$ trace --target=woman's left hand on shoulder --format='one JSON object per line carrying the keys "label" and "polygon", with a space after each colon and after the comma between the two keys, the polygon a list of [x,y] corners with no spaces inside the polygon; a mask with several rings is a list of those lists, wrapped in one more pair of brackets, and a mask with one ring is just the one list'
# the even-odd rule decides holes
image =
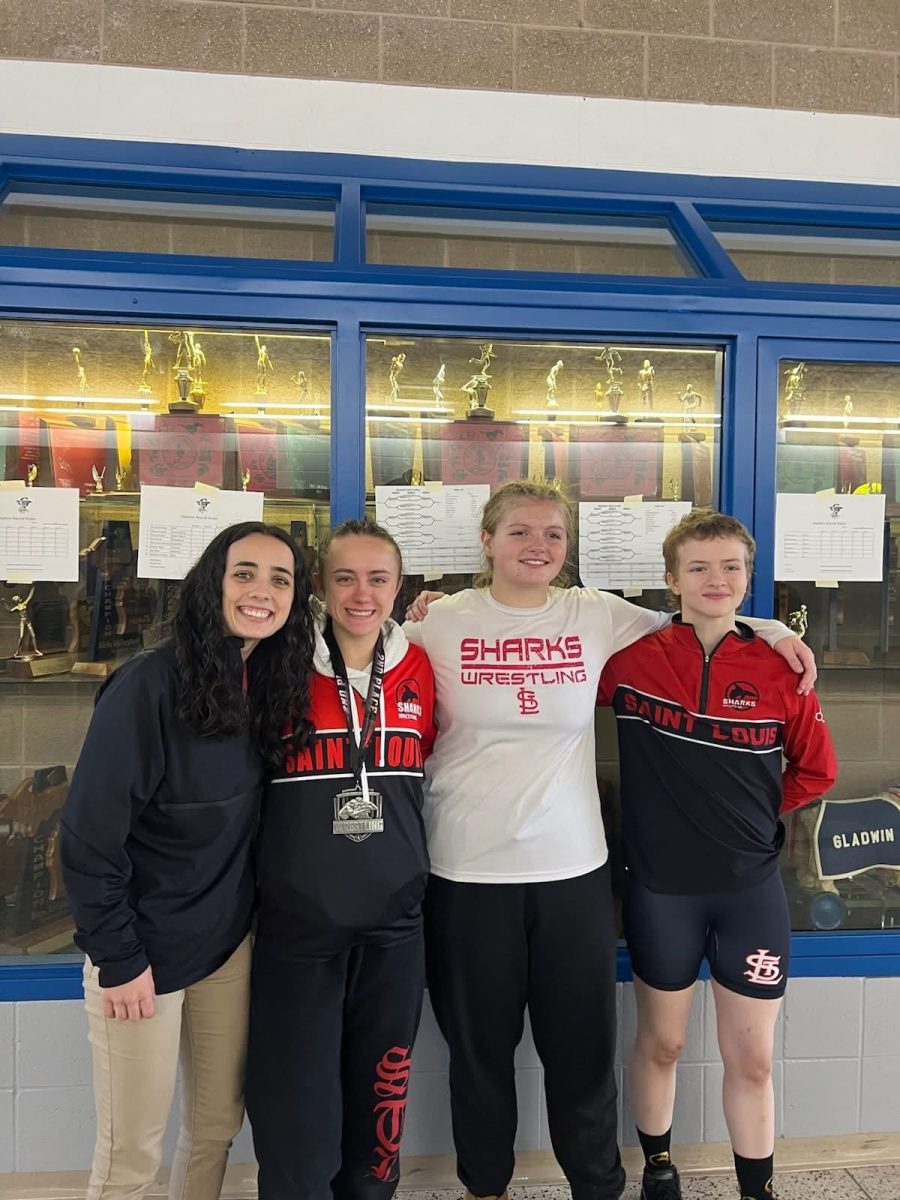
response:
{"label": "woman's left hand on shoulder", "polygon": [[434,591],[422,590],[406,609],[406,619],[415,622],[423,621],[427,614],[429,605],[434,601],[442,598],[447,594],[442,591]]}
{"label": "woman's left hand on shoulder", "polygon": [[801,639],[793,634],[780,639],[773,648],[782,656],[793,671],[800,675],[797,688],[797,693],[802,696],[813,690],[817,677],[817,666],[814,653]]}

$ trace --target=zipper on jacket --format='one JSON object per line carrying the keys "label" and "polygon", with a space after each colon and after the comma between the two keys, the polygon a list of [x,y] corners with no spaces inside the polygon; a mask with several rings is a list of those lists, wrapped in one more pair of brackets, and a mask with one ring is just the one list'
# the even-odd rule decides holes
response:
{"label": "zipper on jacket", "polygon": [[712,657],[729,636],[728,631],[713,648],[708,655],[694,630],[694,635],[703,655],[704,663],[702,672],[698,710],[701,714],[706,712],[708,700],[709,681]]}
{"label": "zipper on jacket", "polygon": [[701,678],[701,684],[699,702],[699,711],[705,714],[707,705],[708,695],[710,664],[711,654],[704,653],[704,663]]}

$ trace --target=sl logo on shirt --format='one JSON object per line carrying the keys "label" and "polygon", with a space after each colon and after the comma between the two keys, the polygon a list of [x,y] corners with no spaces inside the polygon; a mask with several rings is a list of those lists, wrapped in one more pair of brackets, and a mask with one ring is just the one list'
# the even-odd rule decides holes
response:
{"label": "sl logo on shirt", "polygon": [[526,715],[536,714],[540,711],[539,707],[539,703],[535,692],[522,687],[517,691],[516,696],[519,706],[521,714]]}
{"label": "sl logo on shirt", "polygon": [[395,691],[395,700],[398,716],[403,719],[416,720],[422,716],[422,708],[416,679],[408,678],[399,683]]}

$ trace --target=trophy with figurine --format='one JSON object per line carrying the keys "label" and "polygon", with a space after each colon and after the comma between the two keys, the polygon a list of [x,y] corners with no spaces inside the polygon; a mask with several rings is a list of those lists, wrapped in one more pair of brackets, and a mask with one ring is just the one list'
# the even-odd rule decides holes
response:
{"label": "trophy with figurine", "polygon": [[469,409],[466,414],[467,420],[494,420],[496,414],[486,404],[491,385],[488,367],[496,356],[492,343],[484,343],[479,348],[479,357],[468,360],[470,364],[475,366],[479,369],[463,384],[460,390],[469,398]]}

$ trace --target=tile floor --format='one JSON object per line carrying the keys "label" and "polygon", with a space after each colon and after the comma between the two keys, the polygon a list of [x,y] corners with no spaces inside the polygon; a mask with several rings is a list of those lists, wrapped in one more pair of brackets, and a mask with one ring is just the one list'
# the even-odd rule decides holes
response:
{"label": "tile floor", "polygon": [[[777,1176],[777,1184],[781,1200],[900,1200],[900,1166],[855,1167],[850,1170],[783,1172]],[[684,1200],[737,1200],[735,1182],[727,1176],[682,1178]],[[570,1194],[566,1187],[544,1185],[529,1187],[511,1187],[509,1200],[569,1200]],[[443,1189],[422,1191],[398,1191],[397,1200],[459,1200],[461,1189]],[[639,1200],[639,1181],[627,1185],[623,1200]]]}

